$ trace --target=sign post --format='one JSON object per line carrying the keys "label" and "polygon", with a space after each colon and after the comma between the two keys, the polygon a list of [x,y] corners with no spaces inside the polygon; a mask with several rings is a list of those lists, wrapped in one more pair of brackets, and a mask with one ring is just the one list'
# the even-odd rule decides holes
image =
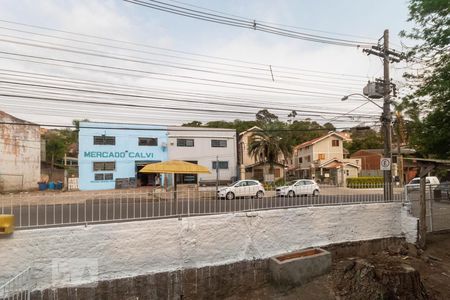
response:
{"label": "sign post", "polygon": [[385,171],[391,170],[391,158],[381,158],[380,161],[380,170]]}

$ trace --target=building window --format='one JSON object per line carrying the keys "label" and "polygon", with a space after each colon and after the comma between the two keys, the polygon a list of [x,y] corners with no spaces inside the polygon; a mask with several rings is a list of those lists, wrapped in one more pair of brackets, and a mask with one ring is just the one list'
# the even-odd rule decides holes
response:
{"label": "building window", "polygon": [[211,140],[211,147],[227,147],[227,140]]}
{"label": "building window", "polygon": [[[198,181],[198,175],[196,174],[179,174],[176,176],[176,180],[178,184],[196,184]],[[198,164],[198,161],[185,161],[187,162],[195,164]]]}
{"label": "building window", "polygon": [[303,158],[301,157],[298,158],[299,164],[302,164],[303,162]]}
{"label": "building window", "polygon": [[332,146],[335,147],[339,147],[339,140],[332,140]]}
{"label": "building window", "polygon": [[109,136],[103,135],[101,136],[95,136],[93,137],[93,141],[94,145],[115,145],[116,143],[115,136]]}
{"label": "building window", "polygon": [[116,164],[113,160],[113,162],[93,162],[93,170],[96,171],[114,171],[116,166]]}
{"label": "building window", "polygon": [[325,154],[323,153],[319,153],[318,156],[318,160],[325,160]]}
{"label": "building window", "polygon": [[[219,169],[228,169],[228,161],[220,161],[218,162],[219,164]],[[216,169],[217,163],[217,161],[213,161],[212,164],[212,168],[215,169]]]}
{"label": "building window", "polygon": [[280,178],[281,176],[281,172],[280,168],[275,168],[274,171],[274,177],[276,178]]}
{"label": "building window", "polygon": [[311,162],[311,157],[309,154],[306,158],[307,163],[308,162]]}
{"label": "building window", "polygon": [[138,145],[141,146],[157,146],[158,144],[158,138],[138,137]]}
{"label": "building window", "polygon": [[180,147],[194,147],[194,139],[177,139],[177,146]]}
{"label": "building window", "polygon": [[95,177],[94,176],[95,181],[112,180],[113,180],[113,173],[98,173],[94,175]]}

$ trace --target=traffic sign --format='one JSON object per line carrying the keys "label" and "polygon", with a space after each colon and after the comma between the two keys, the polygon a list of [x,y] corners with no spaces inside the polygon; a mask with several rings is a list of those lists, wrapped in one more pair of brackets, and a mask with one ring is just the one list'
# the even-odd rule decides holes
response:
{"label": "traffic sign", "polygon": [[380,163],[380,170],[386,171],[391,170],[391,158],[381,158]]}

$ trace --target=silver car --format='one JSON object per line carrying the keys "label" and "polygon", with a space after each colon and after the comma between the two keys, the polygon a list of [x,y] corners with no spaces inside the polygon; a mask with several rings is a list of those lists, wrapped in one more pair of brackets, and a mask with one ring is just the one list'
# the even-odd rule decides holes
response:
{"label": "silver car", "polygon": [[287,184],[276,189],[276,195],[279,196],[293,197],[296,196],[307,195],[318,196],[320,192],[320,189],[318,185],[314,180],[308,179],[299,179],[301,180],[296,180],[288,182]]}

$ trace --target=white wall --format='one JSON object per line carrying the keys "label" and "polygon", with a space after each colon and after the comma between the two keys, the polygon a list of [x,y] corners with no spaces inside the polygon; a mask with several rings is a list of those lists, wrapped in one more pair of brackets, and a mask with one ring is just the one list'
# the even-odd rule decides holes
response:
{"label": "white wall", "polygon": [[[320,246],[335,243],[393,237],[406,236],[410,242],[414,242],[416,219],[404,214],[400,203],[352,205],[284,209],[232,214],[186,218],[179,220],[175,218],[84,226],[16,231],[12,237],[0,239],[1,248],[0,255],[0,284],[28,266],[33,265],[38,289],[52,286],[51,275],[52,260],[63,258],[90,258],[98,261],[100,280],[120,278],[149,273],[213,265],[218,265],[257,258],[265,258],[282,253],[312,246]],[[67,280],[61,284],[67,285],[80,283],[75,279]]]}
{"label": "white wall", "polygon": [[[168,154],[169,160],[174,160],[197,161],[199,165],[202,165],[209,168],[211,174],[199,174],[199,180],[205,180],[216,181],[216,170],[212,168],[212,162],[216,160],[217,155],[220,161],[228,161],[228,169],[219,169],[219,176],[220,180],[229,180],[233,177],[237,176],[237,155],[236,134],[236,130],[225,129],[178,127],[168,127],[169,134],[168,139]],[[177,138],[188,139],[194,139],[194,147],[177,147]],[[227,140],[227,147],[211,147],[211,140]]]}
{"label": "white wall", "polygon": [[[29,125],[20,125],[0,124],[0,192],[20,190],[35,189],[38,187],[37,183],[40,179],[41,153],[41,146],[39,126],[29,123]],[[26,123],[26,121],[21,120],[0,111],[0,121],[8,123]]]}

